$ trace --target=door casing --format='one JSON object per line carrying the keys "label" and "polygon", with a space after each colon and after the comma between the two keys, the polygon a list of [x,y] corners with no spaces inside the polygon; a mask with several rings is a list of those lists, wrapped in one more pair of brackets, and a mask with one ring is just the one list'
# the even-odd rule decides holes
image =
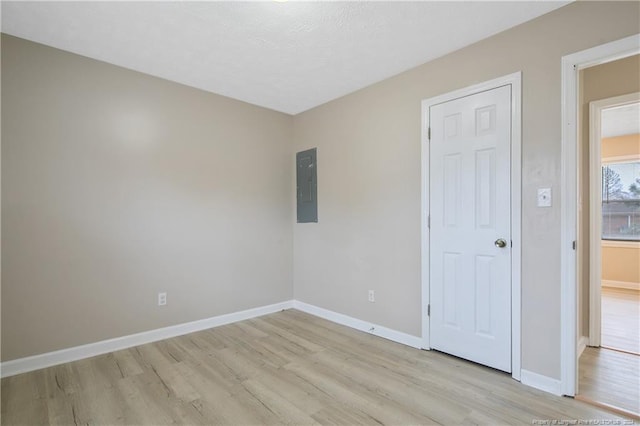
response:
{"label": "door casing", "polygon": [[421,174],[421,273],[422,295],[422,349],[430,350],[429,321],[428,311],[430,290],[429,276],[430,234],[428,225],[430,208],[429,191],[429,131],[430,125],[429,108],[434,105],[511,84],[511,224],[512,228],[511,287],[511,310],[512,346],[511,350],[512,364],[512,377],[520,381],[521,369],[521,167],[521,71],[431,98],[422,101]]}
{"label": "door casing", "polygon": [[578,192],[577,148],[578,144],[578,93],[579,71],[583,69],[640,53],[640,33],[622,39],[564,56],[561,60],[561,91],[561,124],[561,241],[560,259],[561,273],[561,345],[560,349],[561,363],[561,394],[575,397],[578,377],[577,370],[578,366],[577,357],[578,348],[577,327],[577,257],[576,253]]}

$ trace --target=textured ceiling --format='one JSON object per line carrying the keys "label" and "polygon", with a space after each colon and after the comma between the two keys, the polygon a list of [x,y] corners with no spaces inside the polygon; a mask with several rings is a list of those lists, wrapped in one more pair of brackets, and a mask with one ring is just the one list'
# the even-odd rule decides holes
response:
{"label": "textured ceiling", "polygon": [[619,107],[609,108],[602,111],[601,124],[601,137],[612,137],[640,133],[640,102]]}
{"label": "textured ceiling", "polygon": [[507,2],[304,2],[16,2],[2,1],[2,31],[9,34],[286,113],[296,114],[399,73],[560,7],[568,2],[525,1]]}

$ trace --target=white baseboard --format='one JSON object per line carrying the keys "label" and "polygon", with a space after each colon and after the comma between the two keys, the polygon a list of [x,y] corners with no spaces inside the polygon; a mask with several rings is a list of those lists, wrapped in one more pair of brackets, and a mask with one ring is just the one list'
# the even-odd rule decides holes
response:
{"label": "white baseboard", "polygon": [[543,375],[522,369],[521,372],[521,383],[535,388],[550,393],[561,396],[562,395],[561,382],[560,380],[551,378]]}
{"label": "white baseboard", "polygon": [[604,287],[611,287],[618,288],[635,290],[640,291],[640,283],[634,282],[617,281],[609,280],[602,280],[600,284]]}
{"label": "white baseboard", "polygon": [[[422,345],[421,338],[299,301],[291,300],[275,304],[163,328],[107,340],[47,353],[9,361],[0,364],[0,377],[7,377],[60,364],[74,361],[190,333],[249,319],[291,308],[364,332],[412,347],[420,349]],[[561,395],[560,381],[521,369],[520,381],[524,384],[557,395]]]}
{"label": "white baseboard", "polygon": [[293,308],[330,321],[343,325],[399,343],[412,347],[420,349],[422,345],[422,339],[418,337],[394,330],[332,311],[302,302],[295,300],[293,302]]}
{"label": "white baseboard", "polygon": [[298,301],[291,300],[275,304],[209,318],[125,336],[32,356],[0,363],[0,377],[7,377],[52,366],[104,354],[111,352],[187,334],[284,310],[293,308],[328,320],[343,325],[416,348],[421,348],[421,339],[407,334]]}
{"label": "white baseboard", "polygon": [[190,333],[265,315],[287,309],[292,309],[294,301],[286,301],[280,303],[259,307],[237,312],[153,330],[79,346],[4,362],[0,363],[0,377],[7,377],[64,363],[99,355]]}
{"label": "white baseboard", "polygon": [[578,342],[577,353],[577,357],[579,358],[588,345],[589,343],[589,337],[585,336],[581,336]]}

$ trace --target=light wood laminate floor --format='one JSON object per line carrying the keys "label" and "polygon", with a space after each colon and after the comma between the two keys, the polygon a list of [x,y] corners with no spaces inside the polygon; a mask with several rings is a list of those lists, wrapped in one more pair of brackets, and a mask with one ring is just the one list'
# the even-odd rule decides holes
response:
{"label": "light wood laminate floor", "polygon": [[624,350],[629,352],[640,353],[640,292],[634,290],[613,288],[609,287],[602,287],[601,294],[601,313],[602,317],[601,324],[601,346]]}
{"label": "light wood laminate floor", "polygon": [[587,347],[581,356],[579,362],[579,395],[586,397],[590,400],[619,408],[640,415],[640,356],[603,348]]}
{"label": "light wood laminate floor", "polygon": [[433,351],[417,350],[357,331],[293,310],[289,310],[262,317],[12,377],[2,380],[2,424],[48,424],[223,424],[234,425],[291,424],[399,424],[531,424],[538,420],[590,420],[617,419],[623,425],[625,420],[576,400],[551,395],[520,384],[506,374]]}
{"label": "light wood laminate floor", "polygon": [[[587,347],[580,358],[579,363],[579,379],[578,393],[581,398],[619,408],[640,415],[640,357],[636,354],[640,352],[640,293],[633,290],[603,287],[601,294],[601,312],[602,316],[601,339],[602,348]],[[608,349],[614,348],[622,351]]]}

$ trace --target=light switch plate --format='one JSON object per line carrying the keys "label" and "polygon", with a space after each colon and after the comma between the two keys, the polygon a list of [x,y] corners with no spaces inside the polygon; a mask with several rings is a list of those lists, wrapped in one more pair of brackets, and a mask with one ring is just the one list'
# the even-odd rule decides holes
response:
{"label": "light switch plate", "polygon": [[551,207],[552,205],[552,193],[551,188],[538,188],[537,197],[537,206],[540,207]]}

